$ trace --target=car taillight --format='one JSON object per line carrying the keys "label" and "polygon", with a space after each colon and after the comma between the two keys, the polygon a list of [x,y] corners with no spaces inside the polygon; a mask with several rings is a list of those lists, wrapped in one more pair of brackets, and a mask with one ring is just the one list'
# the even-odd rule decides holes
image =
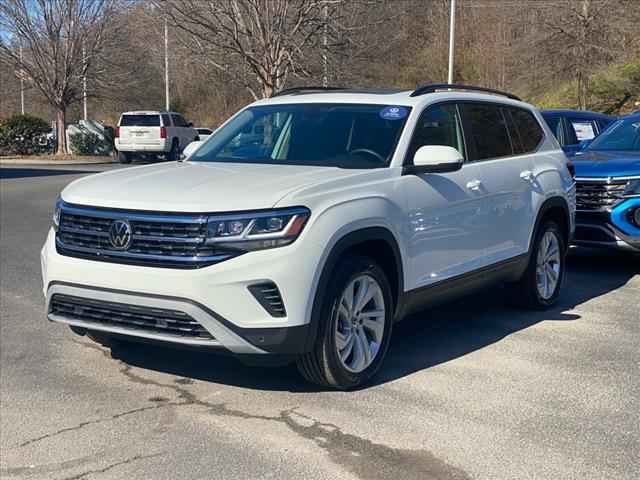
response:
{"label": "car taillight", "polygon": [[119,127],[116,127],[115,132],[115,138],[119,138],[120,134],[120,130]]}
{"label": "car taillight", "polygon": [[162,126],[161,128],[160,126],[160,138],[162,139],[166,139],[166,127]]}
{"label": "car taillight", "polygon": [[570,160],[568,160],[567,163],[567,167],[573,179],[574,177],[575,179],[575,167],[574,163]]}

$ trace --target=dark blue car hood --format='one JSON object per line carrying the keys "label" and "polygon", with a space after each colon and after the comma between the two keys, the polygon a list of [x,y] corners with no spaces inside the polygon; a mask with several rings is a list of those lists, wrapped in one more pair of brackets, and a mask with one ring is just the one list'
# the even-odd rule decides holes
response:
{"label": "dark blue car hood", "polygon": [[640,153],[632,152],[587,151],[572,158],[576,171],[576,177],[610,177],[633,176],[640,175]]}

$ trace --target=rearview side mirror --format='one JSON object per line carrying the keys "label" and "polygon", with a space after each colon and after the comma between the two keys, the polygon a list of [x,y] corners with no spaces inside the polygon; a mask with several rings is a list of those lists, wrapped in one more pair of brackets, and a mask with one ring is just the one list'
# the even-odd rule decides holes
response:
{"label": "rearview side mirror", "polygon": [[434,145],[427,145],[419,148],[414,155],[413,164],[405,167],[405,173],[409,174],[432,173],[443,173],[456,171],[462,168],[464,159],[461,153],[456,149],[450,146]]}
{"label": "rearview side mirror", "polygon": [[184,149],[180,158],[182,160],[186,160],[205,142],[203,141],[194,141],[190,143],[189,143]]}

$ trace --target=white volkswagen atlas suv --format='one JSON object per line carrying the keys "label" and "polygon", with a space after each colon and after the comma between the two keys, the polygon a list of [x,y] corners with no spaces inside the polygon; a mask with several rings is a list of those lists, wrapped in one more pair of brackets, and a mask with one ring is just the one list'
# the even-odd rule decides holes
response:
{"label": "white volkswagen atlas suv", "polygon": [[380,368],[388,348],[394,322],[427,305],[464,295],[493,284],[508,284],[521,305],[541,310],[557,301],[565,272],[565,254],[574,229],[575,193],[566,158],[537,110],[507,93],[461,85],[426,85],[412,91],[321,89],[293,88],[252,104],[235,114],[204,143],[194,144],[182,161],[115,170],[75,180],[62,191],[53,216],[53,225],[41,253],[47,318],[104,344],[135,340],[226,350],[252,361],[295,360],[301,373],[312,382],[345,390],[364,384]]}

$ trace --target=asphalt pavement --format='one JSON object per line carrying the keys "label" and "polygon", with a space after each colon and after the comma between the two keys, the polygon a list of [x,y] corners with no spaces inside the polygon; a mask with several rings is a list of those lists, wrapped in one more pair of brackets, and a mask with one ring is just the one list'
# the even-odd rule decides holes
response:
{"label": "asphalt pavement", "polygon": [[397,326],[385,364],[373,385],[354,392],[322,391],[304,383],[293,367],[270,368],[246,367],[232,357],[146,346],[110,351],[45,319],[38,253],[50,224],[52,206],[60,190],[75,177],[119,166],[0,167],[0,477],[4,479],[391,479],[396,480],[503,479],[640,479],[640,258],[574,249],[570,257],[568,278],[558,307],[546,312],[529,312],[508,308],[504,290],[499,288],[416,315]]}

